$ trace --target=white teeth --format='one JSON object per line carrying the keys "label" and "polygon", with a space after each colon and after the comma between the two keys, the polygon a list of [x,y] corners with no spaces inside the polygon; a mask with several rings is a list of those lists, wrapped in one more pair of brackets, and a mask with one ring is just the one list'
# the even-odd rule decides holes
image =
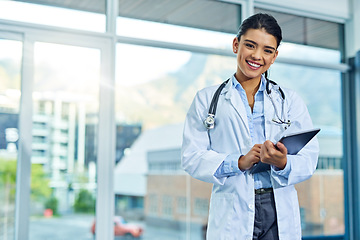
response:
{"label": "white teeth", "polygon": [[249,62],[247,63],[252,66],[257,68],[260,67],[260,64],[257,64]]}

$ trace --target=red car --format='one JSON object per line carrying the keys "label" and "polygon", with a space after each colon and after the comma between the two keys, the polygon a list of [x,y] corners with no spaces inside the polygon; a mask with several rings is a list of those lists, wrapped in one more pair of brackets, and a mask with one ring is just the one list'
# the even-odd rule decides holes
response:
{"label": "red car", "polygon": [[[114,216],[114,236],[123,236],[130,235],[135,238],[136,238],[140,237],[143,233],[143,228],[140,226],[133,224],[126,223],[124,219],[120,216],[116,216],[115,218]],[[91,231],[94,236],[95,234],[95,225],[96,227],[95,219],[91,227]]]}

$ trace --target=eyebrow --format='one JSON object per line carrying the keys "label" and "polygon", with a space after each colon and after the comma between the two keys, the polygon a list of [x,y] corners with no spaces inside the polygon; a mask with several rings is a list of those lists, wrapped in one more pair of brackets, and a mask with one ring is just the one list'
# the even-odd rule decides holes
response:
{"label": "eyebrow", "polygon": [[[249,42],[255,45],[258,45],[256,42],[251,40],[246,39],[243,41],[248,42]],[[265,48],[269,48],[274,50],[274,51],[277,49],[271,46],[265,46]]]}

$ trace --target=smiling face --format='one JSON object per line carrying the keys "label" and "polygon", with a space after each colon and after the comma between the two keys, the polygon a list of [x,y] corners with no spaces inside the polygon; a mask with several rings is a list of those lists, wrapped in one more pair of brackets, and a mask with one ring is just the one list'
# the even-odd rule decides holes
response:
{"label": "smiling face", "polygon": [[274,62],[278,54],[277,47],[277,43],[276,38],[272,35],[268,33],[263,29],[251,29],[247,30],[245,34],[240,37],[240,41],[239,42],[236,36],[233,41],[233,52],[237,54],[237,70],[235,75],[238,81],[240,82],[251,80],[260,81],[261,74],[263,74]]}

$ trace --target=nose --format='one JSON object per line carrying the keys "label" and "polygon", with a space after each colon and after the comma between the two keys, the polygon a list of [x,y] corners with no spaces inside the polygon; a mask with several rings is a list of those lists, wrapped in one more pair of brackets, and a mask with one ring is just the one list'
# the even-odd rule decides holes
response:
{"label": "nose", "polygon": [[251,56],[254,60],[260,60],[262,56],[261,51],[260,49],[255,49],[257,50],[254,50]]}

